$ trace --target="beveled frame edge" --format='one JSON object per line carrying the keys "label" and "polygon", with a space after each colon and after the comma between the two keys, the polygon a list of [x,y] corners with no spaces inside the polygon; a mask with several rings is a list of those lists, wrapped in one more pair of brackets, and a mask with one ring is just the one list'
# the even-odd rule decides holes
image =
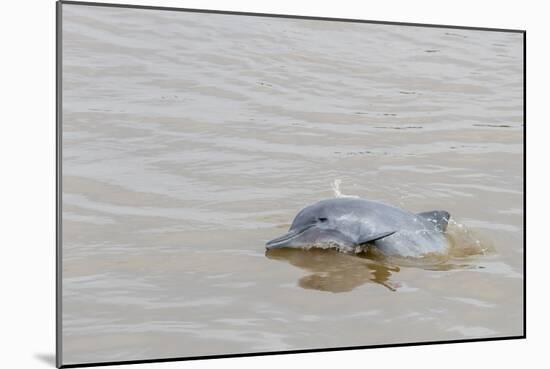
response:
{"label": "beveled frame edge", "polygon": [[57,1],[55,5],[56,29],[55,46],[56,44],[55,59],[55,90],[56,98],[55,117],[56,121],[55,136],[56,153],[55,162],[56,174],[55,178],[56,196],[56,230],[55,234],[56,250],[56,259],[55,263],[56,279],[55,295],[56,293],[55,322],[56,329],[55,336],[55,363],[58,368],[62,366],[62,261],[62,114],[62,13],[62,1]]}

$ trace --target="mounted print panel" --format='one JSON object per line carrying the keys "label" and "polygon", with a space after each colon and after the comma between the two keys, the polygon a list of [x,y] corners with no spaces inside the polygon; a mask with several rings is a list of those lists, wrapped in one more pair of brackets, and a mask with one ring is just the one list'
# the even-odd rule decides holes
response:
{"label": "mounted print panel", "polygon": [[153,8],[90,5],[64,2],[58,4],[58,364],[63,366],[377,346],[524,337],[524,31],[477,29]]}

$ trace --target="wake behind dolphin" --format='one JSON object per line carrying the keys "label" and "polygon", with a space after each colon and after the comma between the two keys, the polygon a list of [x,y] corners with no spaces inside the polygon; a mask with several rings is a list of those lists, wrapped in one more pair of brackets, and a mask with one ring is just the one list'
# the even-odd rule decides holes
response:
{"label": "wake behind dolphin", "polygon": [[383,203],[357,198],[335,198],[323,200],[302,209],[295,217],[287,234],[267,242],[266,249],[284,248],[306,248],[314,246],[335,246],[344,252],[361,251],[366,244],[374,244],[379,251],[388,256],[409,257],[421,257],[427,254],[440,254],[445,253],[449,250],[450,246],[444,233],[451,215],[447,211],[436,210],[417,214]]}

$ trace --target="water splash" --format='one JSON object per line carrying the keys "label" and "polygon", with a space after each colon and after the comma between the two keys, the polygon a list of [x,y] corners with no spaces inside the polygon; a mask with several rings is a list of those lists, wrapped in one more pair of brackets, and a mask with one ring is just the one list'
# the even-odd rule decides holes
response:
{"label": "water splash", "polygon": [[332,184],[332,189],[335,197],[338,198],[358,198],[358,196],[352,195],[347,195],[343,194],[340,187],[342,182],[340,179],[335,179]]}
{"label": "water splash", "polygon": [[368,246],[366,245],[348,246],[339,244],[335,242],[329,242],[325,243],[314,243],[307,245],[301,247],[301,249],[306,251],[313,250],[333,250],[345,254],[357,254],[364,253]]}
{"label": "water splash", "polygon": [[456,257],[465,257],[475,255],[484,255],[495,251],[494,245],[490,241],[483,238],[472,230],[468,228],[463,224],[452,218],[449,221],[446,233],[448,239],[451,245],[450,255]]}

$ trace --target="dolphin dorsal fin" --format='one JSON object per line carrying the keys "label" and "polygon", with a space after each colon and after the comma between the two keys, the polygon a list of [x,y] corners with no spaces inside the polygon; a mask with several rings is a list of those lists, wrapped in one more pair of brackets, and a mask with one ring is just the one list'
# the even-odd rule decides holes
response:
{"label": "dolphin dorsal fin", "polygon": [[436,230],[443,232],[447,229],[448,222],[450,218],[450,214],[446,211],[442,210],[433,210],[431,211],[419,213],[417,215],[427,220],[435,225]]}
{"label": "dolphin dorsal fin", "polygon": [[357,244],[361,245],[367,243],[376,241],[389,236],[395,233],[397,231],[386,231],[388,232],[383,232],[379,233],[366,235],[358,239]]}

